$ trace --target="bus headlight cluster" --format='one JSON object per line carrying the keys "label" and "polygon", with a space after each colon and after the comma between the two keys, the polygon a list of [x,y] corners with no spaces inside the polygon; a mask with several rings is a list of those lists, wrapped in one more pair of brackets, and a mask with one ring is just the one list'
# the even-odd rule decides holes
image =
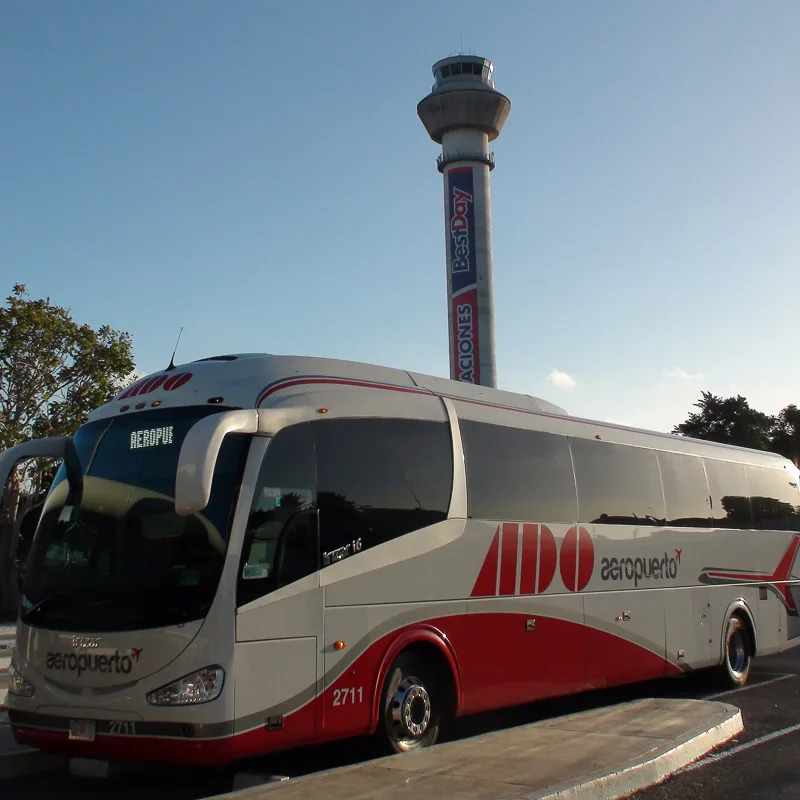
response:
{"label": "bus headlight cluster", "polygon": [[147,699],[150,704],[157,706],[194,705],[212,701],[220,695],[224,682],[224,671],[220,666],[212,665],[185,676],[174,682],[159,688],[147,694]]}
{"label": "bus headlight cluster", "polygon": [[8,686],[7,690],[9,694],[25,698],[33,697],[35,693],[35,687],[26,679],[20,674],[19,669],[13,660],[9,666],[8,675]]}

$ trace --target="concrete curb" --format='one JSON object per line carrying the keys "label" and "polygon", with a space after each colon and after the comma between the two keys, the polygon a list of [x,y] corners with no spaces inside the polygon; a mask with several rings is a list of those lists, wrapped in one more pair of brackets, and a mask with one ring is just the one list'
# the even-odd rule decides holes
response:
{"label": "concrete curb", "polygon": [[621,765],[612,772],[601,772],[578,777],[573,781],[544,789],[539,792],[525,795],[523,800],[583,800],[588,797],[594,800],[618,800],[641,790],[659,784],[677,771],[695,761],[742,732],[744,727],[740,709],[724,703],[715,703],[727,713],[725,719],[710,728],[700,726],[673,741],[644,760],[632,760]]}
{"label": "concrete curb", "polygon": [[[640,757],[610,766],[611,770],[606,769],[586,775],[579,775],[569,781],[523,795],[514,795],[519,800],[619,800],[639,791],[654,786],[742,732],[744,727],[740,709],[718,701],[698,700],[698,702],[718,707],[720,712],[717,722],[711,726],[701,725],[655,748],[644,758]],[[276,789],[283,781],[275,775],[271,780],[264,776],[265,780],[251,784],[245,779],[241,788],[211,796],[205,800],[242,800],[258,798],[261,793]],[[324,776],[356,770],[367,765],[376,765],[386,760],[386,755],[363,762],[334,768],[293,778],[282,785],[309,783]],[[554,718],[551,722],[562,725],[572,718],[581,718],[585,711]],[[443,750],[459,747],[461,739],[437,745]],[[493,737],[496,731],[477,735],[476,740]],[[541,725],[542,721],[521,727],[533,727]],[[393,759],[409,756],[388,756]]]}

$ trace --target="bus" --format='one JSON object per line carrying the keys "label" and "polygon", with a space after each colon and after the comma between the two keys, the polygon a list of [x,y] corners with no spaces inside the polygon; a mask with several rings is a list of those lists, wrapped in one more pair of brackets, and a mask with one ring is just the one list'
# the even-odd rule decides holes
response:
{"label": "bus", "polygon": [[0,455],[0,483],[20,458],[62,458],[40,517],[28,557],[6,704],[15,740],[44,751],[89,759],[223,766],[245,757],[348,737],[372,736],[386,754],[432,746],[452,718],[579,692],[706,669],[731,689],[746,684],[753,659],[800,644],[800,470],[782,456],[579,418],[535,397],[379,366],[310,357],[240,354],[210,357],[146,376],[94,411],[72,437],[28,441]]}

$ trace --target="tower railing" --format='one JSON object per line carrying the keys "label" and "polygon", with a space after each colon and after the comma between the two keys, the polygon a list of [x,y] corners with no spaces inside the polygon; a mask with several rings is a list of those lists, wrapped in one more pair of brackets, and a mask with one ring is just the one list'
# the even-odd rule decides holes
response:
{"label": "tower railing", "polygon": [[459,150],[454,153],[450,153],[446,156],[441,153],[437,158],[437,167],[439,172],[443,173],[445,167],[453,162],[464,161],[476,161],[487,165],[491,172],[495,167],[495,161],[494,152],[487,153],[474,151],[463,151]]}

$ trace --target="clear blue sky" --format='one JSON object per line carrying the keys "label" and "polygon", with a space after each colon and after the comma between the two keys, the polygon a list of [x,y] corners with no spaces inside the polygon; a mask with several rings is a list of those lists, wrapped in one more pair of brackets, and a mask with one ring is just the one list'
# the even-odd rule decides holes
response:
{"label": "clear blue sky", "polygon": [[224,0],[6,0],[0,8],[0,291],[25,281],[32,296],[47,295],[93,325],[108,323],[133,335],[138,370],[148,372],[166,366],[180,326],[185,326],[178,360],[236,351],[319,354],[448,375],[442,188],[435,161],[438,151],[416,116],[416,103],[430,90],[432,62],[462,47],[494,60],[496,86],[512,99],[511,115],[494,148],[498,164],[492,176],[499,386],[550,398],[576,414],[665,429],[684,419],[703,388],[722,394],[740,393],[770,414],[800,399],[798,344],[800,205],[800,2],[711,0],[580,2],[299,2]]}

